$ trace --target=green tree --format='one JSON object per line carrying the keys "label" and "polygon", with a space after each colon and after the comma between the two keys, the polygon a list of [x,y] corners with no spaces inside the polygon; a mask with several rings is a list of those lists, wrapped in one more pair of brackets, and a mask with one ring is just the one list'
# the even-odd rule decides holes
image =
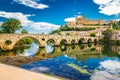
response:
{"label": "green tree", "polygon": [[103,30],[102,35],[104,35],[104,39],[106,40],[110,40],[111,39],[114,32],[112,29],[108,29],[104,31]]}
{"label": "green tree", "polygon": [[90,34],[90,37],[96,37],[96,34],[94,32]]}
{"label": "green tree", "polygon": [[3,29],[1,29],[3,33],[15,33],[15,31],[20,30],[18,29],[22,28],[21,23],[19,20],[15,19],[9,19],[1,25],[1,28]]}
{"label": "green tree", "polygon": [[0,33],[3,33],[2,29],[1,31],[0,29]]}
{"label": "green tree", "polygon": [[28,34],[28,31],[25,29],[24,29],[20,32],[23,34]]}
{"label": "green tree", "polygon": [[120,30],[120,21],[119,21],[115,23],[112,23],[112,25],[113,29],[118,30]]}
{"label": "green tree", "polygon": [[62,25],[60,29],[60,30],[64,31],[68,30],[68,26],[66,25]]}
{"label": "green tree", "polygon": [[114,29],[118,26],[116,23],[112,23],[113,30]]}

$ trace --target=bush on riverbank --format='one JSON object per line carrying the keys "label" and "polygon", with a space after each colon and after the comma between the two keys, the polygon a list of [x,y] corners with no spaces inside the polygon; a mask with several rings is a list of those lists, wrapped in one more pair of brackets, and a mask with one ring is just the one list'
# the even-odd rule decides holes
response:
{"label": "bush on riverbank", "polygon": [[113,44],[120,45],[120,40],[110,40],[110,44],[115,45]]}
{"label": "bush on riverbank", "polygon": [[120,45],[120,40],[110,40],[102,39],[101,38],[100,43],[104,44],[108,43],[106,44],[115,45]]}

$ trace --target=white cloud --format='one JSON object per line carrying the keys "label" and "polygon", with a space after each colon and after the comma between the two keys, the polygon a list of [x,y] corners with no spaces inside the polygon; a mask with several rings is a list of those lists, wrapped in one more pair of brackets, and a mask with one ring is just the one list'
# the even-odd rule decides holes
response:
{"label": "white cloud", "polygon": [[98,12],[109,16],[113,15],[117,15],[120,14],[120,0],[93,0],[95,3],[99,5],[99,9],[100,11]]}
{"label": "white cloud", "polygon": [[102,4],[106,4],[112,1],[113,0],[93,0],[94,2],[100,5]]}
{"label": "white cloud", "polygon": [[38,3],[34,0],[13,0],[13,1],[26,6],[37,9],[42,9],[49,8],[49,6],[44,4],[40,4]]}
{"label": "white cloud", "polygon": [[98,71],[94,73],[91,77],[91,80],[120,80],[120,74],[119,76],[120,70],[120,62],[115,60],[109,60],[101,62],[99,68],[98,66]]}
{"label": "white cloud", "polygon": [[105,68],[103,69],[111,73],[119,73],[120,71],[120,62],[116,61],[108,60],[100,63],[101,67],[100,65],[99,69],[102,69]]}
{"label": "white cloud", "polygon": [[17,19],[21,21],[22,25],[26,26],[30,23],[33,21],[28,20],[28,17],[33,16],[29,14],[24,15],[23,13],[17,12],[14,13],[10,12],[0,11],[0,17],[9,18],[13,18]]}
{"label": "white cloud", "polygon": [[61,25],[56,25],[51,23],[43,22],[36,22],[29,20],[29,16],[30,17],[35,15],[25,14],[18,12],[15,13],[9,12],[0,11],[0,17],[9,18],[13,18],[17,19],[21,21],[22,26],[31,28],[35,30],[43,30],[46,34],[45,30],[46,31],[50,31],[48,32],[47,33],[48,33],[53,30],[55,30],[59,28],[60,26]]}
{"label": "white cloud", "polygon": [[59,28],[60,26],[61,25],[57,25],[45,22],[34,22],[30,24],[30,27],[33,27],[34,25],[34,29],[39,30],[46,30],[46,29],[50,30],[54,30]]}
{"label": "white cloud", "polygon": [[69,22],[74,21],[75,23],[76,19],[75,17],[72,17],[64,19],[65,22]]}
{"label": "white cloud", "polygon": [[32,68],[31,71],[43,72],[48,71],[49,71],[49,68],[45,67],[35,67],[37,68]]}
{"label": "white cloud", "polygon": [[97,72],[92,75],[90,80],[120,80],[120,78],[117,76],[115,76],[105,71],[100,71],[98,72]]}

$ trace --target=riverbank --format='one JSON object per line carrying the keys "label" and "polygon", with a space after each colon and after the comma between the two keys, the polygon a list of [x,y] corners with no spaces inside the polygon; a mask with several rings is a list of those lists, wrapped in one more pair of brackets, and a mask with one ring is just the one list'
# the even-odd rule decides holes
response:
{"label": "riverbank", "polygon": [[9,66],[4,64],[0,64],[0,80],[61,80],[59,79],[47,76],[42,74],[29,71],[15,67]]}
{"label": "riverbank", "polygon": [[120,40],[108,40],[110,41],[103,39],[101,39],[100,42],[101,44],[105,44],[114,45],[118,45],[119,47],[120,43]]}
{"label": "riverbank", "polygon": [[114,44],[119,45],[120,45],[120,40],[110,40],[110,44],[112,45],[116,45]]}

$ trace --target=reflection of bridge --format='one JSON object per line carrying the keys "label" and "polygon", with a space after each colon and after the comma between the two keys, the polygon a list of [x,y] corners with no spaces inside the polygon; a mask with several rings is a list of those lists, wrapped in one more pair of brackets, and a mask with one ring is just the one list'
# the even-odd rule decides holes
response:
{"label": "reflection of bridge", "polygon": [[53,35],[49,35],[35,34],[0,34],[0,48],[3,50],[12,50],[17,42],[22,39],[26,37],[30,37],[38,41],[39,45],[41,46],[39,47],[45,47],[46,44],[48,40],[53,40],[54,41],[54,45],[60,45],[61,41],[63,41],[67,44],[76,43],[77,44],[80,40],[84,43],[91,42],[95,42],[99,41],[99,38],[93,37],[88,37],[74,36],[67,36]]}
{"label": "reflection of bridge", "polygon": [[65,55],[72,58],[76,58],[76,60],[79,60],[84,61],[89,58],[101,58],[103,55],[101,51],[102,46],[98,45],[97,46],[91,45],[93,46],[89,47],[86,45],[84,45],[84,49],[82,48],[81,50],[80,46],[72,46],[56,47],[54,48],[53,52],[49,53],[49,54],[47,53],[45,48],[41,49],[39,49],[39,50],[32,58],[26,57],[17,56],[13,51],[7,52],[8,53],[4,52],[2,53],[4,54],[0,54],[0,61],[4,61],[4,63],[21,65],[24,64],[32,62],[41,60],[42,59],[54,58],[55,57]]}
{"label": "reflection of bridge", "polygon": [[[86,45],[84,45],[84,49],[80,49],[80,47],[76,45],[77,46],[67,46],[63,48],[65,49],[63,49],[59,47],[55,47],[54,51],[52,53],[48,54],[45,49],[40,49],[42,50],[38,51],[37,55],[36,53],[34,57],[38,57],[51,58],[63,55],[68,55],[66,56],[72,57],[77,59],[78,54],[80,56],[88,55],[89,57],[93,55],[96,55],[97,58],[97,56],[102,54],[101,49],[103,48],[99,45],[95,46],[93,45],[90,47],[89,47]],[[93,49],[95,50],[92,50]]]}

